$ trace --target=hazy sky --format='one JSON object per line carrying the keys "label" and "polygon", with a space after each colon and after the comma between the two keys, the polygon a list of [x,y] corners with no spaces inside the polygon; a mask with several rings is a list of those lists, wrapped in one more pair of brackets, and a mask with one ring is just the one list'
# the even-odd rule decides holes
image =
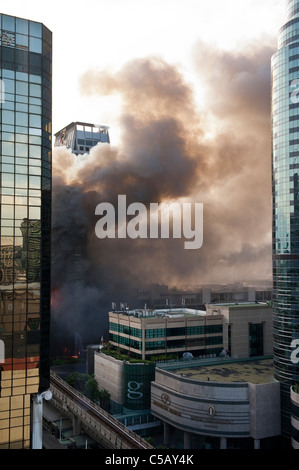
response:
{"label": "hazy sky", "polygon": [[129,59],[154,55],[158,55],[168,61],[181,67],[187,77],[195,82],[195,86],[199,87],[199,77],[194,78],[193,49],[198,40],[227,49],[242,48],[243,44],[254,38],[258,38],[262,41],[264,35],[275,35],[284,15],[284,0],[216,0],[212,1],[196,0],[111,0],[90,0],[86,2],[74,0],[53,1],[49,3],[36,0],[12,0],[2,4],[1,12],[42,22],[53,32],[53,130],[54,134],[69,123],[76,120],[108,125],[111,129],[111,137],[117,138],[117,123],[119,116],[119,100],[118,96],[97,98],[82,96],[79,87],[80,78],[90,67],[98,70],[109,69],[116,70]]}
{"label": "hazy sky", "polygon": [[[111,145],[94,148],[87,162],[80,169],[69,152],[62,148],[53,153],[53,288],[60,292],[53,305],[54,317],[82,332],[82,325],[92,325],[100,338],[100,329],[96,324],[106,318],[107,305],[117,298],[127,301],[126,289],[153,282],[184,287],[212,282],[230,282],[271,277],[271,81],[270,60],[276,46],[276,34],[284,19],[285,0],[124,0],[54,1],[47,3],[35,0],[11,0],[1,12],[42,22],[53,32],[53,130],[54,134],[72,121],[83,121],[110,126]],[[195,201],[204,203],[204,246],[195,253],[183,249],[178,240],[122,240],[100,240],[95,237],[95,207],[99,202],[115,201],[117,194],[126,194],[131,202],[160,202],[166,199]],[[72,273],[74,253],[78,250],[78,236],[81,241],[85,280],[74,289],[73,279],[68,280],[68,270]],[[103,311],[101,316],[97,313],[100,305]]]}
{"label": "hazy sky", "polygon": [[[104,197],[113,199],[117,180],[120,188],[133,198],[142,197],[145,202],[159,202],[167,197],[194,200],[205,203],[205,236],[203,249],[194,257],[182,259],[169,255],[172,266],[165,262],[165,283],[172,278],[179,281],[182,264],[188,265],[188,281],[202,279],[209,273],[211,279],[227,277],[228,269],[232,280],[249,275],[269,276],[271,269],[271,111],[270,103],[271,91],[270,61],[276,46],[277,32],[284,20],[285,0],[184,0],[91,0],[87,2],[62,0],[45,3],[35,0],[11,0],[2,12],[42,22],[53,32],[53,134],[74,120],[110,126],[111,152],[104,149],[78,174],[71,184],[82,195],[88,191],[97,191],[97,197],[87,211],[94,216],[95,205]],[[53,156],[53,176],[70,173],[67,156]],[[162,271],[155,259],[153,277]],[[53,205],[60,208],[64,202],[61,196]],[[88,230],[94,230],[94,219],[90,220]],[[103,169],[98,162],[109,162]],[[120,257],[125,252],[119,243]],[[173,266],[175,274],[169,276]]]}

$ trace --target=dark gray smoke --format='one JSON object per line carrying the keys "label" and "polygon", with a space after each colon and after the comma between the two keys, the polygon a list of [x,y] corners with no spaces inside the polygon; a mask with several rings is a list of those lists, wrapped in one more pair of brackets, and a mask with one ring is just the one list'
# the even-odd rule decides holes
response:
{"label": "dark gray smoke", "polygon": [[[251,46],[246,52],[224,53],[199,44],[195,48],[195,62],[199,76],[205,87],[206,107],[199,111],[192,88],[176,68],[159,58],[135,59],[116,73],[88,71],[82,78],[82,92],[92,95],[117,93],[121,95],[123,106],[121,120],[122,134],[121,143],[116,147],[104,144],[93,149],[84,164],[78,166],[72,153],[64,148],[54,149],[53,162],[53,334],[54,342],[78,332],[84,343],[98,341],[107,330],[107,314],[112,302],[133,301],[135,290],[149,287],[152,283],[165,284],[180,288],[214,282],[241,281],[247,279],[269,278],[271,274],[271,192],[270,137],[270,58],[273,51],[272,46]],[[139,201],[148,207],[151,202],[182,201],[200,202],[204,204],[204,244],[199,250],[184,250],[183,241],[178,239],[98,239],[95,234],[95,225],[99,217],[95,215],[95,207],[102,202],[110,202],[117,208],[117,197],[122,194],[127,195],[127,204]],[[210,122],[214,125],[212,138],[206,140],[206,131]]]}

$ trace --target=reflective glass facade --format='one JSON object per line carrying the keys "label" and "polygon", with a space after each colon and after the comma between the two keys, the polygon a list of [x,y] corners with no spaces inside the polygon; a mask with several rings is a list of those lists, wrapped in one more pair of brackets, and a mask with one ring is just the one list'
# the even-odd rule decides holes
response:
{"label": "reflective glass facade", "polygon": [[0,343],[3,348],[4,357],[0,357],[0,448],[29,448],[31,437],[31,402],[33,394],[40,393],[49,388],[50,307],[51,189],[51,108],[51,90],[52,34],[44,25],[31,21],[0,14],[0,134],[1,138],[0,169],[1,204],[0,209]]}
{"label": "reflective glass facade", "polygon": [[299,364],[292,363],[292,341],[299,338],[299,92],[299,0],[287,0],[286,5],[286,18],[285,23],[280,29],[278,37],[278,49],[272,59],[272,165],[273,187],[273,282],[274,338],[273,338],[275,377],[281,383],[282,431],[285,436],[290,434],[290,386],[299,381]]}

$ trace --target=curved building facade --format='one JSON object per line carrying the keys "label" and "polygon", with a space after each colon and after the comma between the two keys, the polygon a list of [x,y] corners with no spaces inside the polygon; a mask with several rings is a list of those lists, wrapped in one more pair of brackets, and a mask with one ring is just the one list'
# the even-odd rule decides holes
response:
{"label": "curved building facade", "polygon": [[299,449],[299,395],[297,387],[291,387],[291,416],[292,438],[292,447],[295,449]]}
{"label": "curved building facade", "polygon": [[264,448],[266,442],[280,435],[280,388],[279,383],[273,379],[273,365],[272,358],[255,359],[201,361],[192,361],[188,364],[165,364],[156,367],[155,379],[151,385],[152,414],[164,424],[164,442],[165,446],[170,446],[174,435],[177,435],[176,444],[180,434],[185,449],[195,448],[197,449]]}
{"label": "curved building facade", "polygon": [[281,384],[282,434],[289,437],[291,432],[290,405],[290,387],[299,381],[299,365],[296,360],[292,360],[293,347],[299,337],[299,0],[287,0],[286,5],[286,15],[285,22],[278,32],[278,48],[272,59],[272,160],[273,196],[273,311],[274,315],[273,332],[274,372],[276,378]]}

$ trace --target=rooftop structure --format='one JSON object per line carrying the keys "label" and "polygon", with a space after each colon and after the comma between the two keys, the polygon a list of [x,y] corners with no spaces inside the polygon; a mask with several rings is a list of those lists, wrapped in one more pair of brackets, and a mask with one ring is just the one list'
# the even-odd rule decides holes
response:
{"label": "rooftop structure", "polygon": [[55,147],[59,147],[64,146],[70,149],[76,155],[84,155],[89,153],[90,149],[100,143],[110,143],[109,133],[108,131],[109,127],[101,125],[98,125],[80,122],[72,122],[64,128],[59,131],[55,134]]}
{"label": "rooftop structure", "polygon": [[277,438],[280,434],[280,387],[273,375],[273,358],[227,359],[216,359],[204,362],[192,361],[188,364],[157,364],[155,372],[155,380],[151,382],[151,409],[153,414],[164,423],[164,444],[171,447],[173,437],[176,444],[179,440],[185,448],[222,448],[260,448],[267,444],[271,438]]}
{"label": "rooftop structure", "polygon": [[136,309],[130,310],[125,308],[118,310],[113,310],[115,313],[122,314],[129,316],[133,316],[139,318],[161,318],[165,317],[174,318],[199,315],[204,316],[206,315],[206,311],[202,310],[186,308],[176,308],[154,309],[147,309],[146,307],[143,309]]}
{"label": "rooftop structure", "polygon": [[214,285],[200,286],[196,288],[184,290],[171,289],[166,285],[153,284],[145,289],[140,289],[136,288],[133,293],[134,295],[134,308],[142,307],[146,304],[148,308],[162,309],[170,306],[173,308],[186,307],[194,309],[203,309],[206,304],[218,303],[255,302],[270,302],[272,299],[272,282],[268,281],[254,282],[247,283],[242,283],[223,285]]}
{"label": "rooftop structure", "polygon": [[271,358],[267,359],[266,358],[251,360],[246,359],[238,361],[226,359],[220,362],[213,359],[210,364],[206,361],[199,364],[193,361],[188,364],[177,366],[170,363],[164,365],[159,365],[160,368],[164,368],[181,377],[185,377],[189,379],[214,382],[219,383],[236,383],[247,382],[255,384],[262,384],[275,382],[273,371],[273,359]]}

